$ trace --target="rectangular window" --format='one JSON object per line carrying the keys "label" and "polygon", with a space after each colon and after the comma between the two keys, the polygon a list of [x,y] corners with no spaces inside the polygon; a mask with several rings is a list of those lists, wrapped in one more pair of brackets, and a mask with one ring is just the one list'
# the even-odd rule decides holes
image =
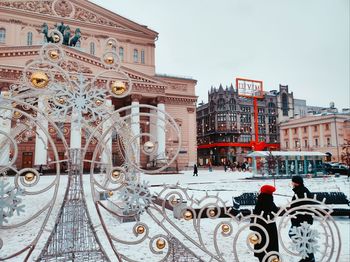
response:
{"label": "rectangular window", "polygon": [[330,138],[328,136],[327,139],[327,146],[331,146]]}
{"label": "rectangular window", "polygon": [[30,46],[33,44],[33,33],[32,32],[28,32],[27,35],[27,45]]}
{"label": "rectangular window", "polygon": [[5,43],[6,35],[6,30],[2,28],[0,30],[0,43]]}
{"label": "rectangular window", "polygon": [[325,130],[329,130],[329,124],[325,124]]}
{"label": "rectangular window", "polygon": [[288,150],[288,141],[287,142],[286,140],[285,145]]}
{"label": "rectangular window", "polygon": [[309,141],[305,140],[304,141],[304,147],[307,148],[308,147],[308,143],[307,142]]}
{"label": "rectangular window", "polygon": [[138,50],[136,49],[134,49],[133,58],[134,63],[138,63]]}
{"label": "rectangular window", "polygon": [[124,48],[123,47],[119,47],[119,53],[120,61],[122,61],[123,63],[124,59]]}
{"label": "rectangular window", "polygon": [[293,131],[295,135],[297,132],[297,128],[294,128]]}
{"label": "rectangular window", "polygon": [[307,132],[307,128],[305,126],[303,129],[304,134],[305,133]]}
{"label": "rectangular window", "polygon": [[316,124],[314,127],[314,131],[317,132],[318,128]]}
{"label": "rectangular window", "polygon": [[143,49],[141,52],[141,63],[144,64],[145,64],[145,52]]}
{"label": "rectangular window", "polygon": [[316,137],[315,142],[315,146],[318,147],[318,139]]}

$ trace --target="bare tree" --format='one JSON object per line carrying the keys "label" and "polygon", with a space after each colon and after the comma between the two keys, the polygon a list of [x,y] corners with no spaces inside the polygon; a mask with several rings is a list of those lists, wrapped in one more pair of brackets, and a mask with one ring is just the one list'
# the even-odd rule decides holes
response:
{"label": "bare tree", "polygon": [[275,187],[275,182],[276,170],[277,168],[280,164],[282,160],[283,159],[279,156],[274,156],[270,150],[269,153],[267,157],[266,158],[266,162],[265,164],[269,174],[273,176],[274,181],[274,185]]}

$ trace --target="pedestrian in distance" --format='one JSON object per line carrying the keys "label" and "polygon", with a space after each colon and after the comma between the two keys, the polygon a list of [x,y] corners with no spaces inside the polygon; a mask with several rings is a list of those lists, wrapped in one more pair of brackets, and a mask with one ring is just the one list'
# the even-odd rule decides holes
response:
{"label": "pedestrian in distance", "polygon": [[39,170],[39,174],[42,174],[43,170],[43,166],[41,165],[40,164],[39,168],[38,172]]}
{"label": "pedestrian in distance", "polygon": [[194,164],[193,171],[193,176],[198,176],[198,169],[196,164]]}
{"label": "pedestrian in distance", "polygon": [[[279,252],[278,235],[276,223],[274,219],[275,214],[277,213],[279,208],[276,206],[273,200],[273,194],[276,190],[275,186],[269,185],[263,185],[260,190],[260,194],[258,195],[255,207],[253,211],[253,214],[262,216],[262,218],[253,217],[251,220],[251,223],[256,223],[262,227],[254,226],[250,226],[251,230],[257,233],[256,237],[260,236],[256,244],[254,244],[254,250],[260,250],[265,246],[267,241],[268,241],[267,247],[259,252],[254,252],[254,256],[258,258],[260,262],[261,261],[269,261],[273,259],[272,257],[279,259],[277,255],[272,255],[268,257],[265,257],[267,253],[272,252]],[[264,228],[267,232],[267,236],[266,234],[262,228]]]}
{"label": "pedestrian in distance", "polygon": [[[305,210],[298,209],[297,211],[291,212],[291,215],[293,215],[296,217],[291,218],[291,228],[289,232],[289,236],[293,241],[293,236],[295,236],[291,231],[293,227],[297,228],[301,226],[301,224],[305,222],[312,226],[313,222],[313,216],[308,211],[306,207]],[[304,182],[302,177],[298,175],[292,177],[292,183],[294,194],[292,201],[296,200],[297,198],[300,199],[307,198],[311,199],[313,198],[313,194],[304,186]],[[305,205],[312,204],[312,202],[305,200],[306,201],[302,201],[295,203],[291,203],[291,208],[293,208]],[[301,259],[299,262],[315,262],[315,258],[313,253],[309,253],[306,258]]]}

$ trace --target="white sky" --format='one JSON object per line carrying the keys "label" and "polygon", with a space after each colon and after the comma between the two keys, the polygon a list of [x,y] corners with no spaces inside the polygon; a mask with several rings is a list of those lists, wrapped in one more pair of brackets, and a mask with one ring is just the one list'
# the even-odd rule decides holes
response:
{"label": "white sky", "polygon": [[221,82],[225,86],[235,82],[236,77],[250,78],[263,81],[265,90],[278,89],[280,83],[289,85],[289,89],[294,92],[294,98],[306,99],[308,105],[327,106],[333,100],[338,108],[350,107],[350,82],[349,77],[350,43],[349,0],[202,0],[93,0],[91,1],[136,22],[145,25],[159,33],[159,38],[156,44],[156,73],[190,76],[198,80],[196,93],[199,97],[198,101],[207,101],[207,93],[212,85],[218,87]]}

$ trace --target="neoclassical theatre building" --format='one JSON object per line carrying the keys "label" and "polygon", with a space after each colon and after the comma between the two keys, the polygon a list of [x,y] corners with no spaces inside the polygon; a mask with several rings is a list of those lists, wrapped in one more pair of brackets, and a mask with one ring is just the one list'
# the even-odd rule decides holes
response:
{"label": "neoclassical theatre building", "polygon": [[[20,78],[26,63],[38,57],[40,48],[45,41],[42,24],[46,23],[49,30],[60,24],[69,25],[72,37],[80,28],[81,36],[74,46],[63,46],[64,50],[68,58],[67,69],[72,72],[83,69],[83,74],[94,75],[101,71],[103,67],[100,58],[108,38],[115,38],[119,41],[118,51],[122,70],[132,79],[133,85],[130,95],[122,99],[112,99],[111,103],[115,109],[130,105],[145,104],[152,105],[169,113],[180,127],[182,143],[177,163],[179,169],[192,165],[197,161],[196,144],[196,102],[195,89],[196,81],[192,79],[156,74],[155,59],[155,50],[158,33],[150,29],[92,3],[86,0],[50,0],[44,1],[0,0],[0,90],[4,94],[11,84],[15,83]],[[19,142],[19,152],[16,164],[17,168],[33,167],[44,163],[35,152],[37,140],[34,136]],[[69,125],[64,125],[63,131],[69,141]],[[150,159],[145,158],[140,159],[141,165],[146,166]],[[157,133],[158,139],[167,139],[165,135]],[[93,152],[87,152],[86,157],[90,158]],[[58,152],[60,158],[64,158],[63,152]],[[51,158],[49,152],[47,158]]]}

